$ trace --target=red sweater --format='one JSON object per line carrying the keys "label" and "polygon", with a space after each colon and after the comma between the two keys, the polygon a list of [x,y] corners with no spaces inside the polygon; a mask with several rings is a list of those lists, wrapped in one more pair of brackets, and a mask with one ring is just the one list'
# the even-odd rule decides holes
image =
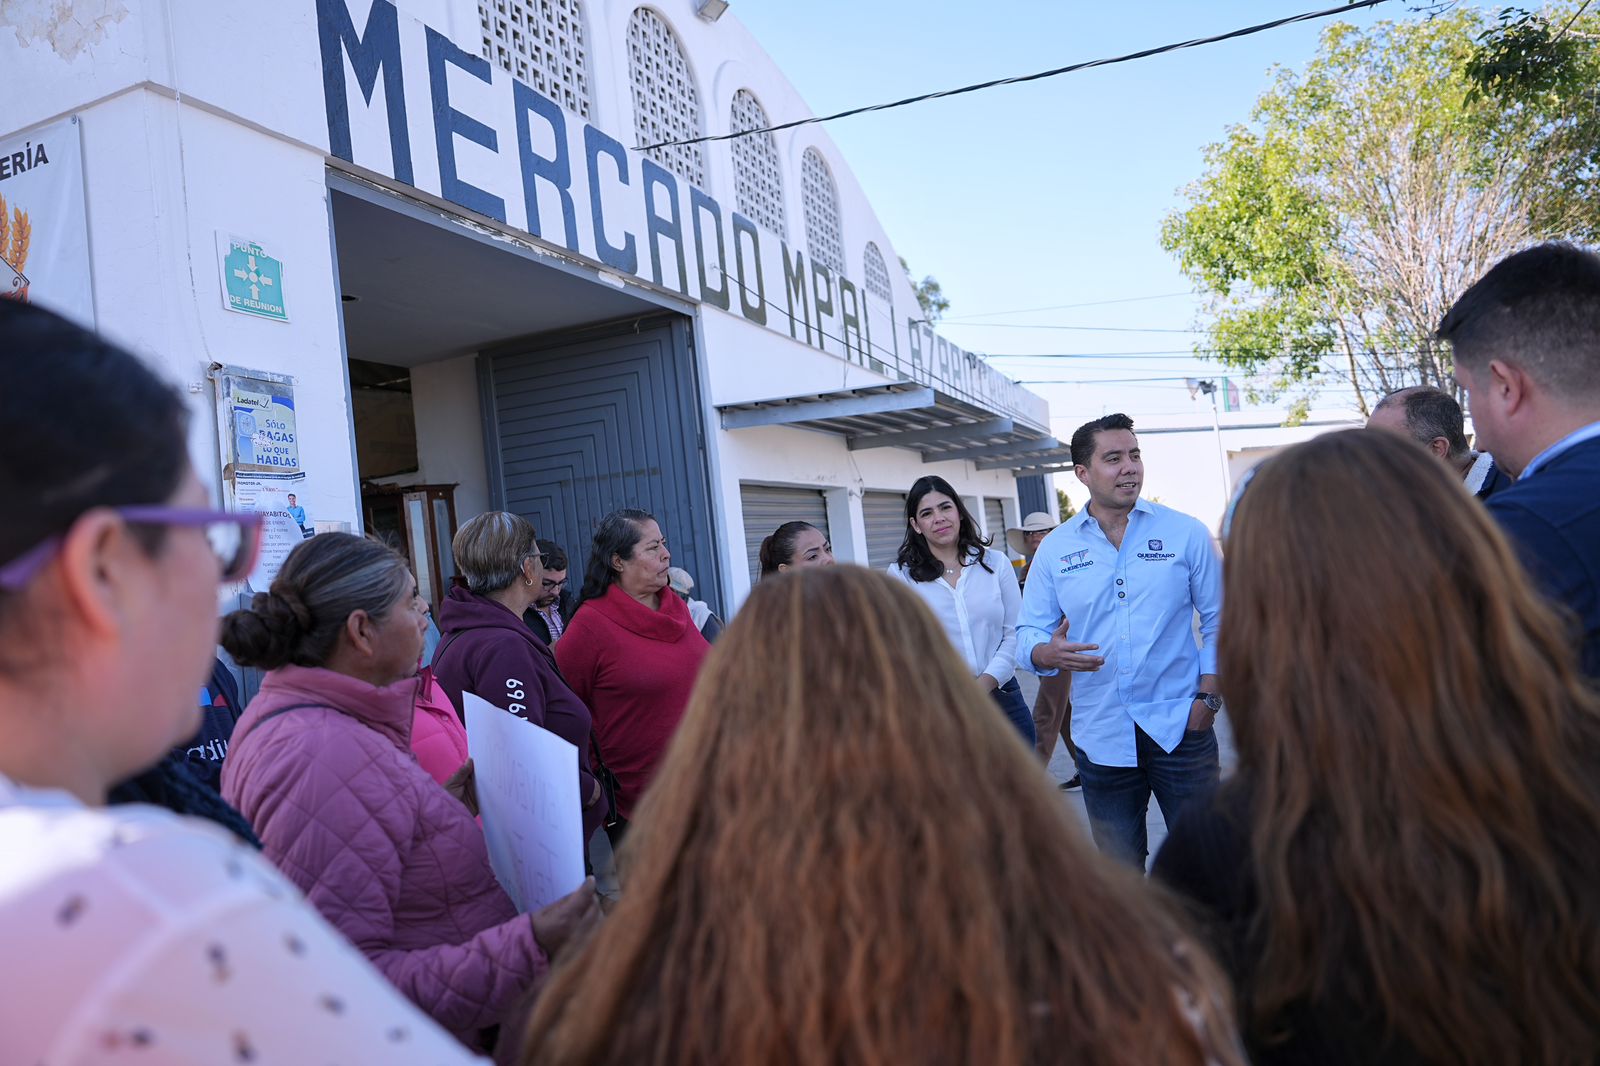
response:
{"label": "red sweater", "polygon": [[691,620],[685,603],[669,590],[662,590],[659,609],[651,610],[612,584],[603,597],[584,602],[553,650],[564,679],[592,712],[594,736],[606,765],[619,779],[618,811],[626,818],[645,790],[683,714],[695,680],[709,646]]}

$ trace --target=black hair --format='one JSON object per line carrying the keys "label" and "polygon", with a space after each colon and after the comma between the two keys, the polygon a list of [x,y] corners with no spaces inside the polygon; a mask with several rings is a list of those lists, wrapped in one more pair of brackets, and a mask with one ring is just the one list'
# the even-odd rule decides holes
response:
{"label": "black hair", "polygon": [[[0,524],[0,565],[13,561],[47,539],[65,533],[84,512],[96,507],[165,503],[175,494],[189,465],[186,441],[188,412],[182,396],[134,355],[48,310],[9,299],[0,299],[0,496],[9,502],[5,521]],[[162,546],[165,531],[158,525],[135,525],[128,529],[153,556]],[[0,590],[0,613],[21,595]]]}
{"label": "black hair", "polygon": [[1544,243],[1514,254],[1495,265],[1457,300],[1440,323],[1436,337],[1450,343],[1456,362],[1476,369],[1494,357],[1516,364],[1552,393],[1585,398],[1600,398],[1600,256],[1567,243]]}
{"label": "black hair", "polygon": [[918,582],[935,581],[943,575],[945,567],[933,554],[924,536],[913,528],[911,521],[915,516],[923,498],[930,493],[937,492],[945,495],[953,501],[959,516],[957,543],[958,557],[964,562],[976,551],[979,564],[992,573],[992,569],[984,559],[981,551],[993,542],[980,535],[976,524],[961,497],[945,479],[936,475],[927,475],[917,480],[907,494],[905,506],[906,530],[896,561]]}
{"label": "black hair", "polygon": [[760,577],[767,577],[777,573],[780,566],[793,564],[795,547],[800,536],[808,530],[822,533],[813,524],[803,521],[791,521],[781,525],[761,543],[759,553]]}
{"label": "black hair", "polygon": [[1427,446],[1435,439],[1443,437],[1448,444],[1448,459],[1461,459],[1470,452],[1464,431],[1464,416],[1460,404],[1446,392],[1433,386],[1414,386],[1389,393],[1374,407],[1374,411],[1398,405],[1402,407],[1407,432],[1417,443]]}
{"label": "black hair", "polygon": [[546,570],[565,571],[569,568],[569,558],[563,549],[553,541],[538,538],[536,542],[539,551],[543,557],[543,565]]}
{"label": "black hair", "polygon": [[1121,413],[1113,413],[1084,424],[1075,431],[1070,442],[1071,458],[1074,466],[1087,466],[1094,456],[1097,435],[1102,431],[1115,430],[1126,430],[1131,432],[1135,429],[1133,421],[1128,415]]}
{"label": "black hair", "polygon": [[378,540],[345,533],[327,533],[301,542],[290,552],[268,591],[255,594],[249,608],[232,612],[223,620],[221,643],[238,664],[270,670],[288,664],[322,668],[333,653],[350,615],[359,609],[380,622],[405,593],[416,587],[405,558]]}
{"label": "black hair", "polygon": [[645,522],[655,521],[655,517],[646,511],[633,508],[622,508],[607,514],[595,531],[582,589],[578,602],[580,606],[588,600],[602,598],[618,576],[611,566],[611,557],[615,555],[625,560],[631,559],[634,551],[642,538],[642,527]]}

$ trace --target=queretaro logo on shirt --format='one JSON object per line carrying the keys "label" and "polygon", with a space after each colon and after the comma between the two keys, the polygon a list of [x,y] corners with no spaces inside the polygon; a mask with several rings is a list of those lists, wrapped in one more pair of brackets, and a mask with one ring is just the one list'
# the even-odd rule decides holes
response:
{"label": "queretaro logo on shirt", "polygon": [[1086,549],[1071,553],[1060,558],[1060,562],[1064,564],[1058,572],[1063,574],[1093,566],[1094,560],[1087,558],[1090,551]]}
{"label": "queretaro logo on shirt", "polygon": [[1170,560],[1175,558],[1175,553],[1168,553],[1164,551],[1164,541],[1160,539],[1148,539],[1147,544],[1148,550],[1137,554],[1138,559],[1152,561]]}

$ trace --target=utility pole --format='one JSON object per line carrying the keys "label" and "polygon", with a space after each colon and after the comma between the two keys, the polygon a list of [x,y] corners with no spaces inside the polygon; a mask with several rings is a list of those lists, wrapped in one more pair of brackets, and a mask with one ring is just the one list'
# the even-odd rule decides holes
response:
{"label": "utility pole", "polygon": [[1217,400],[1219,385],[1215,380],[1202,380],[1195,383],[1199,390],[1210,398],[1213,416],[1214,437],[1218,452],[1220,470],[1222,478],[1224,507],[1232,496],[1231,481],[1226,452],[1222,440]]}

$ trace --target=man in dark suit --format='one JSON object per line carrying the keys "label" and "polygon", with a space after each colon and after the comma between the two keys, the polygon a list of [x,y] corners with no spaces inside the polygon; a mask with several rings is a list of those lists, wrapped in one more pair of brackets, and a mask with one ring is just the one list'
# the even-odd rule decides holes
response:
{"label": "man in dark suit", "polygon": [[553,645],[560,637],[571,618],[574,608],[574,598],[567,586],[569,560],[563,549],[551,541],[540,539],[537,544],[541,554],[544,570],[541,594],[523,616],[525,622],[533,633],[548,645]]}
{"label": "man in dark suit", "polygon": [[1584,672],[1600,680],[1600,257],[1572,245],[1553,243],[1529,248],[1498,263],[1454,304],[1439,326],[1438,336],[1453,346],[1456,379],[1466,390],[1478,440],[1518,482],[1491,497],[1486,505],[1514,541],[1526,566],[1550,597],[1578,615]]}
{"label": "man in dark suit", "polygon": [[1373,409],[1367,424],[1368,428],[1386,431],[1413,441],[1423,447],[1453,470],[1474,497],[1485,499],[1511,484],[1513,480],[1497,467],[1491,453],[1471,450],[1465,437],[1463,412],[1458,402],[1446,392],[1432,386],[1413,386],[1388,393]]}

